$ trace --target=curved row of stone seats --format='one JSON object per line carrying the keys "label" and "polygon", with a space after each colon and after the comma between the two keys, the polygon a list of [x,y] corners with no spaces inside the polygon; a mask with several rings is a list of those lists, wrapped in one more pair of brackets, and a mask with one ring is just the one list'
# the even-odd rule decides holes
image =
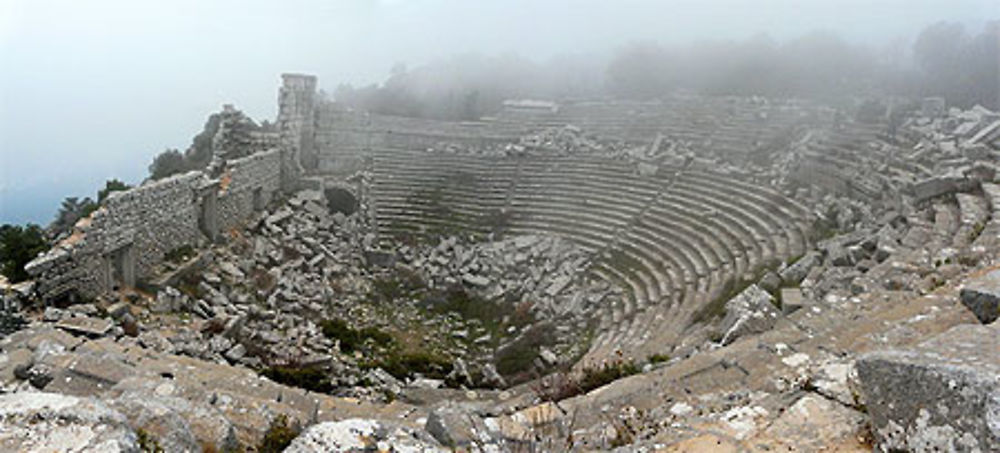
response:
{"label": "curved row of stone seats", "polygon": [[690,172],[696,177],[707,183],[714,182],[714,186],[735,196],[739,195],[756,201],[749,204],[750,208],[755,208],[770,218],[774,227],[784,230],[787,239],[788,249],[783,251],[784,256],[798,256],[805,253],[810,229],[809,219],[811,215],[808,209],[800,203],[792,199],[785,197],[772,189],[747,183],[731,178],[725,178],[720,175],[703,172]]}
{"label": "curved row of stone seats", "polygon": [[[412,225],[437,226],[448,219],[431,219],[436,204],[411,196],[462,171],[477,175],[500,174],[482,187],[442,187],[437,202],[446,204],[467,217],[488,211],[483,206],[504,207],[509,215],[508,232],[540,232],[560,235],[597,254],[590,269],[591,276],[625,288],[626,298],[601,310],[599,339],[590,356],[599,356],[617,348],[635,349],[650,333],[645,331],[675,313],[689,313],[710,301],[725,283],[774,258],[785,258],[804,248],[805,236],[798,225],[809,213],[773,191],[707,172],[683,172],[671,179],[637,176],[629,163],[587,156],[492,159],[395,151],[376,154],[373,160],[372,194],[378,223],[387,227],[402,219]],[[665,169],[662,174],[677,174],[676,169]],[[485,164],[468,160],[481,159]]]}
{"label": "curved row of stone seats", "polygon": [[[636,304],[637,314],[616,315],[627,319],[613,330],[601,332],[586,358],[591,361],[610,356],[618,350],[634,354],[661,320],[693,315],[695,310],[717,297],[726,283],[740,276],[734,269],[737,265],[726,263],[730,266],[713,268],[709,275],[699,275],[697,282],[687,281],[684,289],[676,288],[670,293],[678,302],[670,304]],[[774,233],[784,231],[788,246],[776,252],[781,257],[787,258],[805,250],[807,235],[801,228],[803,219],[809,215],[806,209],[787,200],[783,204],[780,195],[761,188],[725,180],[738,188],[745,198],[757,198],[743,209],[759,205],[770,206],[773,219]],[[678,225],[667,226],[674,234],[672,241],[660,230],[659,244],[669,241],[679,243],[698,251],[703,258],[714,253],[707,244],[715,241],[725,242],[726,233],[711,229],[696,230],[692,227],[686,231],[704,231],[705,238],[688,237],[683,238],[677,237]],[[658,246],[647,240],[642,246],[658,254],[679,257],[692,255]],[[725,205],[719,200],[701,199],[702,206],[714,202],[716,207],[739,211],[739,203]],[[742,248],[754,250],[756,241],[751,236],[743,235],[744,244]],[[724,193],[716,193],[716,198],[740,199],[738,193]],[[646,214],[651,220],[664,213],[653,206]],[[626,238],[636,242],[639,229],[634,229]],[[648,288],[637,291],[641,294],[656,294]],[[694,174],[705,182],[706,174]],[[767,257],[760,257],[755,262],[767,262]],[[674,219],[683,222],[683,216],[673,215]],[[696,265],[690,259],[686,264],[689,268]],[[709,175],[708,179],[714,179],[716,175]],[[716,254],[716,259],[721,262],[720,255]],[[671,203],[675,203],[670,198],[666,198]],[[764,223],[757,220],[759,226]],[[755,194],[749,197],[745,194]]]}
{"label": "curved row of stone seats", "polygon": [[[784,250],[779,250],[775,253],[784,254],[788,252],[795,254],[801,253],[804,248],[805,237],[794,225],[796,218],[788,217],[783,220],[775,222],[771,227],[775,230],[768,230],[762,229],[768,227],[766,223],[755,217],[744,214],[742,223],[756,223],[759,229],[756,234],[758,238],[764,234],[773,234],[789,224],[793,225],[791,229],[786,229],[786,240],[795,246]],[[753,205],[738,206],[728,201],[732,197],[715,194],[714,200],[710,197],[704,197],[704,193],[686,192],[687,195],[697,199],[701,197],[700,201],[703,206],[710,206],[725,212],[740,212],[747,209],[754,209]],[[701,266],[702,271],[696,272],[700,275],[705,275],[704,268],[717,266],[720,260],[717,254],[715,260],[703,258],[714,253],[710,247],[703,247],[697,252],[702,258],[700,263],[694,259],[689,260],[690,266],[697,269]],[[692,239],[690,236],[681,241],[688,244],[694,244],[710,242],[716,242],[713,240],[704,240]],[[684,193],[685,186],[681,184],[672,190],[679,190]],[[781,208],[773,208],[772,212],[781,213]],[[750,246],[743,249],[752,248],[753,241],[748,241]],[[731,194],[735,199],[739,199],[737,194]],[[801,207],[797,209],[804,211]]]}
{"label": "curved row of stone seats", "polygon": [[741,275],[749,269],[757,265],[755,252],[757,245],[752,239],[751,235],[730,213],[719,213],[715,215],[708,215],[703,206],[686,197],[681,197],[671,191],[666,193],[651,207],[647,214],[653,221],[666,216],[682,221],[686,220],[692,229],[706,232],[709,236],[719,239],[715,249],[720,256],[725,255],[722,259],[725,264],[731,264],[736,274]]}
{"label": "curved row of stone seats", "polygon": [[[713,273],[713,277],[717,280],[710,286],[718,288],[725,284],[729,280],[734,278],[740,275],[733,272],[728,272],[724,269],[721,269],[717,272]],[[753,240],[749,237],[745,235],[741,237],[747,242],[742,247],[746,249],[752,249],[755,245]],[[796,236],[795,240],[801,241],[802,247],[804,249],[806,236]],[[789,217],[786,221],[781,223],[788,224],[794,224],[796,219]],[[796,211],[803,211],[799,214],[803,216],[805,209],[800,206],[796,208]],[[797,252],[802,249],[797,248],[790,251]],[[751,251],[750,255],[752,260],[755,254]],[[644,316],[643,319],[650,319],[650,316]],[[704,290],[698,293],[700,294],[708,291]],[[728,246],[732,248],[738,248],[731,245]],[[716,238],[722,235],[715,235]],[[740,222],[732,222],[738,224]],[[637,329],[629,329],[634,331]],[[761,260],[758,257],[758,262]],[[785,214],[791,214],[787,212]]]}
{"label": "curved row of stone seats", "polygon": [[511,214],[509,231],[514,233],[525,232],[553,232],[585,244],[593,251],[603,247],[640,211],[651,195],[648,190],[622,185],[620,181],[627,167],[621,163],[610,163],[605,159],[594,161],[584,157],[569,158],[563,157],[536,157],[522,160],[517,184],[509,199],[508,209]]}
{"label": "curved row of stone seats", "polygon": [[733,198],[714,188],[704,185],[699,182],[691,182],[683,179],[674,184],[674,190],[680,195],[689,197],[718,212],[725,212],[739,219],[738,224],[750,231],[751,239],[757,246],[762,261],[770,260],[777,252],[771,238],[773,226],[763,219],[766,218],[746,204],[740,202],[740,198]]}
{"label": "curved row of stone seats", "polygon": [[[488,215],[502,208],[507,194],[516,174],[516,165],[496,159],[488,159],[477,156],[437,153],[392,149],[373,150],[371,191],[373,208],[380,232],[395,233],[408,233],[419,232],[422,227],[470,227],[468,220]],[[441,208],[457,214],[456,219],[440,219]],[[434,200],[420,199],[430,194]],[[485,228],[471,228],[480,232]]]}
{"label": "curved row of stone seats", "polygon": [[934,216],[930,243],[926,244],[930,250],[940,250],[951,246],[957,241],[956,234],[960,227],[960,214],[958,204],[951,200],[944,200],[933,203],[932,210]]}
{"label": "curved row of stone seats", "polygon": [[954,237],[953,246],[960,248],[967,246],[974,242],[980,234],[984,232],[990,217],[990,207],[987,200],[983,196],[966,193],[958,193],[955,195],[959,211],[959,217],[960,226]]}
{"label": "curved row of stone seats", "polygon": [[703,276],[709,271],[714,271],[734,263],[736,259],[719,245],[727,240],[716,236],[717,232],[712,229],[705,229],[706,225],[702,224],[695,218],[689,218],[681,213],[665,211],[658,203],[650,207],[644,217],[637,222],[634,232],[649,234],[656,238],[670,237],[671,234],[690,242],[697,250],[699,258],[705,264],[705,269],[698,272],[698,276]]}
{"label": "curved row of stone seats", "polygon": [[971,244],[986,249],[1000,246],[1000,185],[989,183],[981,183],[984,201],[988,207],[988,219],[985,224],[980,233]]}

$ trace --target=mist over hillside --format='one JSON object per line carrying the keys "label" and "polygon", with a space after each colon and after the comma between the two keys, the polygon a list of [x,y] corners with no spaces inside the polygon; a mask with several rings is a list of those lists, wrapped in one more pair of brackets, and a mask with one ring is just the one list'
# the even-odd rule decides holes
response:
{"label": "mist over hillside", "polygon": [[[556,2],[512,2],[463,5],[441,0],[318,3],[301,0],[288,8],[253,2],[237,7],[228,3],[154,3],[142,7],[110,0],[81,5],[71,1],[3,2],[0,42],[1,80],[0,129],[0,221],[48,223],[62,196],[87,196],[107,179],[118,177],[134,184],[142,181],[150,158],[167,148],[185,149],[210,113],[231,102],[258,120],[275,118],[272,88],[276,74],[294,69],[315,73],[330,81],[330,94],[348,104],[377,110],[442,118],[470,118],[493,111],[507,97],[577,98],[582,97],[647,98],[676,90],[700,93],[835,97],[840,89],[855,94],[930,94],[920,76],[923,63],[914,60],[914,42],[929,26],[943,21],[936,40],[947,44],[929,52],[967,58],[951,46],[966,47],[984,35],[988,21],[998,15],[992,1],[933,2],[810,2],[792,7],[782,2],[630,2],[623,6],[588,0],[570,7]],[[986,81],[944,71],[936,74],[936,85],[990,86]],[[972,69],[976,64],[940,60],[926,64]],[[963,105],[973,102],[970,93],[947,93]],[[985,103],[992,99],[987,90],[974,95]],[[23,194],[33,194],[33,203],[23,202]],[[989,69],[989,59],[977,61]]]}

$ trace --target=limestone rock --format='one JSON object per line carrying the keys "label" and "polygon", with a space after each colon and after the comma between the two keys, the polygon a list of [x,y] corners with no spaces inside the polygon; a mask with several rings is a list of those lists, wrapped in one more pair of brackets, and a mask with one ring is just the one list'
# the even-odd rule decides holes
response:
{"label": "limestone rock", "polygon": [[442,452],[449,451],[442,448],[424,435],[405,428],[391,427],[379,421],[368,419],[353,418],[334,422],[326,422],[311,426],[296,438],[286,449],[286,453],[356,452],[369,451]]}
{"label": "limestone rock", "polygon": [[882,450],[931,451],[1000,451],[1000,325],[958,325],[942,334],[909,350],[877,352],[866,355],[857,361],[858,374],[872,420],[874,434]]}
{"label": "limestone rock", "polygon": [[492,363],[488,363],[483,366],[482,371],[483,379],[482,384],[498,388],[506,387],[506,381],[499,373],[496,368]]}
{"label": "limestone rock", "polygon": [[122,452],[138,452],[137,436],[128,426],[124,416],[97,400],[50,393],[30,392],[0,395],[0,451],[35,452],[67,451]]}
{"label": "limestone rock", "polygon": [[974,313],[979,321],[985,324],[993,323],[1000,315],[1000,270],[995,270],[987,274],[968,283],[961,291],[960,296],[962,303]]}
{"label": "limestone rock", "polygon": [[721,344],[729,344],[743,336],[763,332],[771,328],[779,317],[779,313],[772,303],[772,296],[756,285],[752,285],[725,303],[727,312],[721,324],[724,334]]}
{"label": "limestone rock", "polygon": [[862,446],[857,441],[857,435],[864,422],[864,416],[859,412],[847,408],[816,395],[806,395],[791,406],[765,431],[765,436],[773,438],[788,446],[790,451],[846,451],[864,451]]}
{"label": "limestone rock", "polygon": [[490,441],[489,437],[485,437],[488,430],[482,419],[472,412],[470,408],[450,402],[436,408],[428,415],[425,427],[427,432],[443,445],[454,448],[463,448],[472,445]]}

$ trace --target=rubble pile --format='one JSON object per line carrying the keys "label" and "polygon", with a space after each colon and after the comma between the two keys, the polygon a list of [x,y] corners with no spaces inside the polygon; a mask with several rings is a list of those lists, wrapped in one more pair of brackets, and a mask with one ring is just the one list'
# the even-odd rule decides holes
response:
{"label": "rubble pile", "polygon": [[553,153],[565,155],[579,153],[606,152],[606,146],[599,142],[592,136],[585,136],[581,128],[571,125],[566,125],[558,128],[548,128],[532,134],[520,137],[518,143],[507,145],[506,150],[511,153],[520,155],[538,153]]}
{"label": "rubble pile", "polygon": [[429,152],[438,153],[471,154],[489,157],[565,156],[580,154],[595,154],[611,157],[628,157],[646,151],[646,147],[633,147],[622,141],[600,138],[593,134],[587,134],[579,127],[568,124],[560,127],[549,127],[525,134],[503,143],[491,143],[486,145],[476,146],[465,143],[443,141],[425,150]]}
{"label": "rubble pile", "polygon": [[[620,296],[620,289],[578,278],[591,257],[567,241],[545,236],[518,236],[494,242],[468,243],[449,236],[436,244],[401,245],[393,249],[380,248],[364,226],[362,214],[330,214],[320,192],[304,190],[272,210],[261,214],[252,227],[225,245],[202,251],[199,257],[174,268],[147,306],[134,306],[125,302],[109,311],[113,321],[90,333],[115,337],[132,334],[142,346],[163,353],[185,355],[220,364],[241,365],[257,370],[286,365],[322,368],[338,394],[378,399],[400,392],[408,383],[369,365],[386,351],[368,351],[363,356],[323,332],[323,321],[340,319],[357,329],[367,327],[402,336],[418,336],[413,340],[452,363],[453,376],[467,385],[502,386],[505,380],[495,372],[496,352],[515,346],[540,330],[552,336],[528,361],[539,370],[564,364],[584,351],[590,327],[588,314],[608,298]],[[43,319],[58,324],[102,314],[96,304],[80,304],[67,309],[47,308]],[[495,308],[454,306],[455,289],[470,302]],[[139,310],[134,316],[126,307]]]}
{"label": "rubble pile", "polygon": [[531,312],[539,319],[573,322],[584,320],[594,307],[611,294],[621,292],[605,283],[589,285],[578,277],[585,269],[591,259],[587,253],[570,242],[556,237],[535,235],[513,237],[486,243],[461,244],[456,237],[445,238],[437,246],[420,249],[403,246],[398,251],[403,261],[422,276],[431,287],[451,285],[461,282],[490,300],[510,299],[531,303]]}

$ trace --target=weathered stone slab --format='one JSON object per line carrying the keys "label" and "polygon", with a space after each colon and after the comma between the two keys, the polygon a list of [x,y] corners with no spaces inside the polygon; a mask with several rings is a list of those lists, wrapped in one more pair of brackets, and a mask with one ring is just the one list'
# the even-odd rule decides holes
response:
{"label": "weathered stone slab", "polygon": [[973,312],[979,321],[985,324],[993,323],[1000,315],[1000,270],[994,270],[986,275],[971,281],[960,291],[960,298],[963,304]]}
{"label": "weathered stone slab", "polygon": [[136,374],[137,370],[112,356],[104,354],[85,353],[75,356],[62,368],[57,367],[53,374],[53,380],[44,390],[81,396],[92,395],[108,389],[122,380]]}
{"label": "weathered stone slab", "polygon": [[938,336],[909,350],[876,352],[864,356],[857,361],[858,374],[872,420],[873,430],[881,450],[922,451],[1000,451],[1000,325],[973,325],[958,325]]}
{"label": "weathered stone slab", "polygon": [[90,336],[103,336],[107,334],[113,326],[113,321],[103,318],[81,317],[65,319],[57,323],[56,327],[63,329],[72,333],[80,334]]}

